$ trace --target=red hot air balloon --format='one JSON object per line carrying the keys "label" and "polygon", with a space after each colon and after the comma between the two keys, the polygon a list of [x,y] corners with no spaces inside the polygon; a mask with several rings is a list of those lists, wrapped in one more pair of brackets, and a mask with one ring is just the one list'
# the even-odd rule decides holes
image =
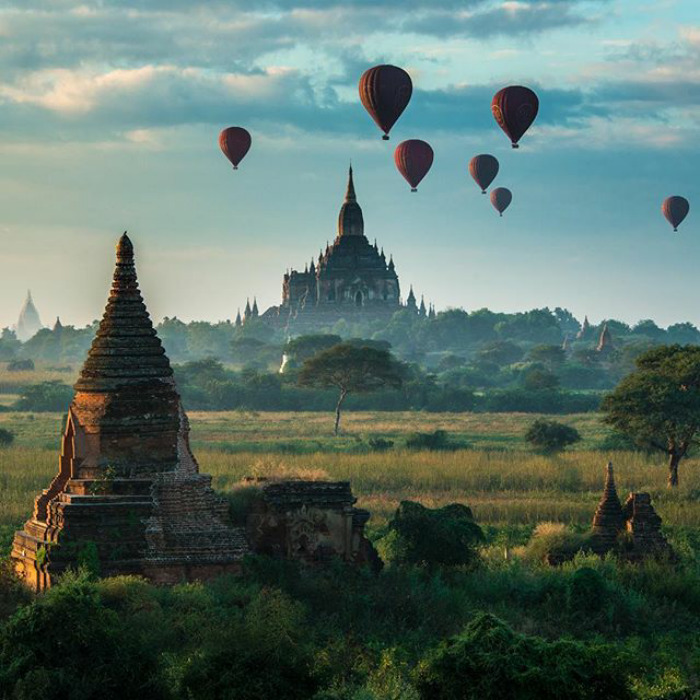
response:
{"label": "red hot air balloon", "polygon": [[502,218],[503,213],[508,207],[512,200],[512,194],[510,190],[502,186],[491,191],[490,198],[492,204]]}
{"label": "red hot air balloon", "polygon": [[498,91],[493,97],[491,108],[494,117],[497,123],[511,140],[512,148],[518,148],[518,142],[534,121],[538,113],[539,105],[538,97],[531,89],[521,86],[509,86]]}
{"label": "red hot air balloon", "polygon": [[251,137],[249,132],[245,129],[241,127],[228,127],[221,131],[219,137],[219,145],[223,153],[233,165],[233,169],[237,170],[239,164],[244,158],[251,146]]}
{"label": "red hot air balloon", "polygon": [[483,154],[473,157],[469,163],[469,173],[482,190],[482,194],[486,195],[486,190],[493,181],[497,175],[499,170],[499,165],[498,161],[494,156],[487,154]]}
{"label": "red hot air balloon", "polygon": [[410,185],[412,192],[416,192],[418,185],[428,172],[432,166],[434,155],[433,150],[429,144],[424,141],[416,139],[412,139],[401,142],[395,150],[394,157],[395,163],[398,170]]}
{"label": "red hot air balloon", "polygon": [[401,68],[391,65],[379,65],[366,70],[360,78],[359,87],[359,93],[362,104],[376,123],[384,133],[383,140],[388,140],[390,131],[409,103],[412,93],[412,82],[408,73]]}
{"label": "red hot air balloon", "polygon": [[683,222],[689,212],[690,206],[688,200],[680,196],[670,196],[663,201],[661,209],[664,216],[673,227],[673,231],[677,231],[677,227]]}

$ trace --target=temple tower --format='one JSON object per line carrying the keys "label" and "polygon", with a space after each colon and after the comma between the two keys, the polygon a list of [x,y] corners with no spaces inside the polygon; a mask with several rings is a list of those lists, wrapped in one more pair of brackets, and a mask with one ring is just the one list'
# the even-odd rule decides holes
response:
{"label": "temple tower", "polygon": [[63,434],[58,474],[47,489],[36,498],[33,516],[15,536],[12,553],[16,570],[29,586],[39,591],[49,587],[67,567],[79,565],[85,558],[98,562],[101,575],[137,573],[163,583],[207,577],[220,571],[234,570],[247,547],[243,531],[228,525],[226,504],[212,492],[210,477],[201,474],[189,446],[189,426],[174,382],[172,369],[149,316],[139,290],[131,240],[124,234],[117,245],[117,263],[105,312],[77,383]]}
{"label": "temple tower", "polygon": [[592,531],[593,536],[592,547],[595,552],[601,554],[607,552],[614,546],[618,536],[625,526],[625,519],[622,508],[616,489],[614,478],[612,461],[607,464],[604,492],[594,515]]}
{"label": "temple tower", "polygon": [[34,304],[30,290],[28,290],[26,298],[21,310],[16,327],[16,335],[18,340],[25,342],[33,337],[43,327],[37,310]]}

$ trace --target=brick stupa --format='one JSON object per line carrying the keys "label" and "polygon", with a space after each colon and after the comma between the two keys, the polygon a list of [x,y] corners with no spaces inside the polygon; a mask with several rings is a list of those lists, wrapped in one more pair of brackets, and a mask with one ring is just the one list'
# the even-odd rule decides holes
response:
{"label": "brick stupa", "polygon": [[612,462],[608,462],[604,492],[596,510],[593,520],[592,535],[592,549],[599,554],[603,554],[613,548],[620,533],[625,527],[625,519],[620,501],[617,492],[614,479]]}
{"label": "brick stupa", "polygon": [[132,244],[125,232],[117,245],[117,261],[111,293],[99,328],[75,388],[64,431],[58,473],[47,489],[36,498],[33,516],[15,536],[12,557],[18,574],[35,590],[47,589],[65,569],[89,561],[102,575],[141,574],[161,584],[207,578],[222,572],[237,570],[247,547],[244,529],[230,526],[226,503],[211,490],[211,477],[201,474],[188,442],[189,426],[174,382],[172,369],[150,319],[138,287]]}

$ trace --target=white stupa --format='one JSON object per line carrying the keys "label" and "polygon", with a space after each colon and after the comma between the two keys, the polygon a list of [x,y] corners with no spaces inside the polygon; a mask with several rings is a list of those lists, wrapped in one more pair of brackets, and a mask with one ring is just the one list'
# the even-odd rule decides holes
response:
{"label": "white stupa", "polygon": [[31,291],[28,291],[27,297],[21,310],[18,321],[16,325],[16,333],[18,340],[25,342],[31,338],[43,327],[37,310],[32,300]]}

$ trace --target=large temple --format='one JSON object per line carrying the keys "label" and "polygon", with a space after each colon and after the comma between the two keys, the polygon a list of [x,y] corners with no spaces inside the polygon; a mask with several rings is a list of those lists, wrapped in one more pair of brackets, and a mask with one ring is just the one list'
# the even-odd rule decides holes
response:
{"label": "large temple", "polygon": [[293,270],[284,274],[281,305],[272,307],[260,316],[263,320],[279,325],[299,326],[332,323],[341,318],[365,318],[388,317],[402,308],[410,308],[419,312],[412,289],[407,299],[406,307],[402,305],[399,281],[393,260],[378,247],[376,241],[372,244],[365,235],[363,212],[357,200],[353,178],[353,170],[350,166],[346,194],[338,218],[337,235],[333,243],[320,253],[317,260],[312,259],[303,271]]}

